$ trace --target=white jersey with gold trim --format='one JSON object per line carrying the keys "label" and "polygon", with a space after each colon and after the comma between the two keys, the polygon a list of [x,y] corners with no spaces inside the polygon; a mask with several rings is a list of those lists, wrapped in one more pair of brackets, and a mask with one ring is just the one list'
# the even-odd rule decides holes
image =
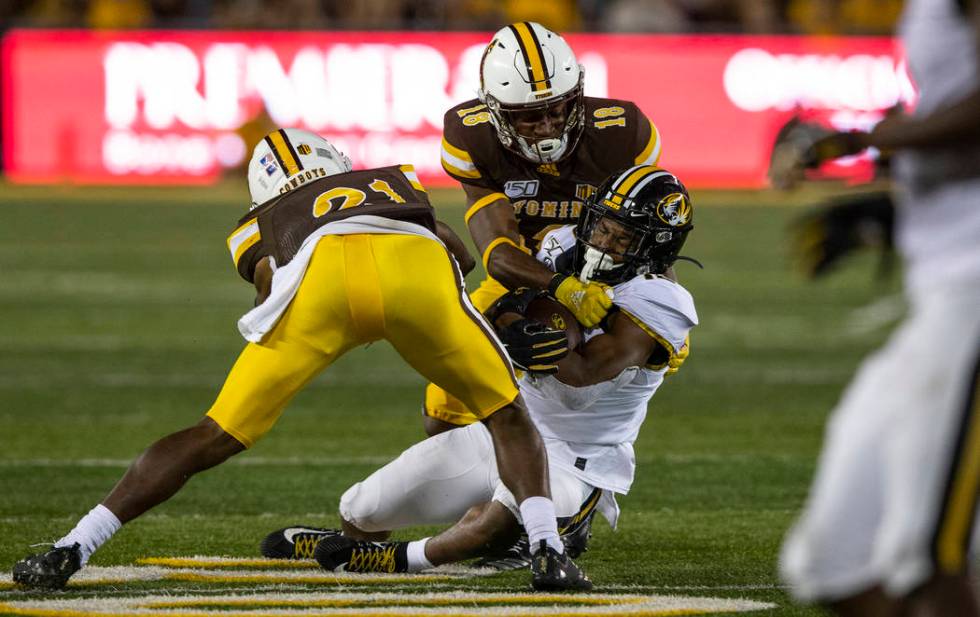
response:
{"label": "white jersey with gold trim", "polygon": [[[663,381],[668,366],[629,367],[613,380],[582,388],[567,386],[551,376],[541,377],[525,375],[519,384],[532,417],[547,445],[554,464],[567,469],[594,486],[622,493],[627,493],[633,480],[635,461],[632,445],[646,416],[648,403]],[[698,319],[691,294],[680,285],[660,276],[641,275],[614,287],[614,304],[659,341],[670,346],[669,354],[680,352]],[[568,226],[550,232],[545,238],[536,257],[552,269],[558,256],[574,247],[574,227]],[[588,339],[603,333],[602,329],[592,329],[584,335]]]}
{"label": "white jersey with gold trim", "polygon": [[[906,261],[907,288],[912,294],[928,293],[943,285],[977,285],[980,280],[980,143],[974,142],[920,150],[905,150],[895,155],[894,170],[900,185],[896,223],[897,244]],[[980,45],[972,25],[955,0],[909,0],[899,24],[911,71],[920,89],[914,115],[924,116],[955,103],[980,87],[977,50]]]}

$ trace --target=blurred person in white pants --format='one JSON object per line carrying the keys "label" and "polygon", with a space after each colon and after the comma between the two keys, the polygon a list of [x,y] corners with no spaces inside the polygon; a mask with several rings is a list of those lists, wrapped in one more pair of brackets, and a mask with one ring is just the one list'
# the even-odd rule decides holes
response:
{"label": "blurred person in white pants", "polygon": [[[817,473],[803,514],[788,535],[781,556],[781,572],[798,600],[823,603],[843,616],[933,615],[947,617],[980,616],[976,594],[970,582],[970,554],[975,555],[978,490],[980,483],[980,401],[977,396],[980,347],[980,0],[909,0],[898,28],[921,95],[913,114],[889,116],[869,133],[835,133],[804,147],[787,147],[775,153],[771,173],[774,185],[786,187],[801,179],[803,169],[871,147],[893,155],[895,185],[894,239],[904,261],[909,314],[881,350],[865,360],[830,419]],[[814,228],[850,225],[853,238],[868,221],[839,208],[829,208]],[[810,238],[823,258],[839,248],[818,235]]]}

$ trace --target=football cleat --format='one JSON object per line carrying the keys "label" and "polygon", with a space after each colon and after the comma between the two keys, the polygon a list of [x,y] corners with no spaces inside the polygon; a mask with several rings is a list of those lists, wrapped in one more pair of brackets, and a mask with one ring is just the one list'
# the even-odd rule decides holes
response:
{"label": "football cleat", "polygon": [[407,542],[379,542],[361,541],[340,535],[325,538],[317,544],[314,554],[316,560],[323,569],[336,572],[383,573],[407,572]]}
{"label": "football cleat", "polygon": [[516,543],[502,552],[484,557],[474,562],[472,566],[480,568],[491,568],[498,571],[510,571],[529,567],[531,560],[529,542],[527,536],[522,536]]}
{"label": "football cleat", "polygon": [[294,526],[281,529],[268,534],[262,541],[260,545],[261,554],[265,557],[276,559],[313,559],[316,546],[324,538],[340,535],[340,531],[335,529],[300,526]]}
{"label": "football cleat", "polygon": [[71,546],[53,547],[45,552],[28,556],[15,564],[12,570],[12,576],[14,583],[31,588],[55,590],[64,588],[71,576],[81,568],[81,554],[78,542]]}
{"label": "football cleat", "polygon": [[588,591],[593,588],[593,584],[585,574],[572,560],[566,552],[559,553],[549,546],[543,539],[531,557],[532,588],[538,591]]}
{"label": "football cleat", "polygon": [[588,543],[592,536],[591,527],[596,510],[593,510],[584,520],[572,528],[565,531],[561,536],[566,551],[572,559],[578,558],[580,555],[588,550]]}

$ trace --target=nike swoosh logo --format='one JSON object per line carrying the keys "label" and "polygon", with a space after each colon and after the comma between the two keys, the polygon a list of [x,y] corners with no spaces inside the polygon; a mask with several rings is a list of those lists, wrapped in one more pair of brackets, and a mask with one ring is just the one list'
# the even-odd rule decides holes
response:
{"label": "nike swoosh logo", "polygon": [[296,527],[292,528],[288,528],[284,530],[283,534],[287,542],[294,543],[294,537],[299,534],[305,533],[325,535],[322,530],[302,527]]}

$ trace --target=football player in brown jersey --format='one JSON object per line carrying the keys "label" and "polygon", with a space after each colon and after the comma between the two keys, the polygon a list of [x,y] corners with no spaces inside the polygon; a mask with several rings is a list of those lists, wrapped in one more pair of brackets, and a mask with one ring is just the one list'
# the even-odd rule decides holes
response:
{"label": "football player in brown jersey", "polygon": [[[485,319],[468,302],[460,271],[440,238],[431,206],[410,165],[351,172],[350,160],[321,137],[302,130],[276,130],[257,145],[249,165],[249,185],[253,204],[227,242],[241,276],[256,283],[261,302],[238,321],[247,343],[207,415],[195,425],[158,440],[138,457],[112,491],[49,550],[24,559],[13,566],[13,581],[31,588],[61,588],[122,525],[173,496],[192,475],[217,465],[249,447],[271,429],[292,397],[311,379],[350,349],[382,338],[390,342],[415,370],[445,387],[478,414],[492,436],[501,477],[517,498],[527,531],[536,547],[532,586],[542,590],[583,590],[593,585],[563,550],[549,489],[547,457],[540,435],[530,420],[505,351]],[[565,334],[541,328],[517,333],[532,344],[536,338],[549,345]]]}
{"label": "football player in brown jersey", "polygon": [[[496,33],[482,56],[479,98],[460,103],[445,114],[441,154],[444,171],[460,182],[468,200],[465,219],[489,277],[469,296],[476,307],[484,311],[508,290],[523,286],[548,290],[588,328],[600,323],[612,304],[607,289],[602,283],[585,283],[564,274],[552,272],[531,256],[547,231],[576,222],[587,196],[614,171],[636,165],[656,164],[661,154],[661,139],[655,125],[630,101],[583,96],[584,72],[564,38],[533,21],[508,25]],[[426,391],[425,422],[429,435],[476,421],[477,417],[444,391],[430,384]]]}

